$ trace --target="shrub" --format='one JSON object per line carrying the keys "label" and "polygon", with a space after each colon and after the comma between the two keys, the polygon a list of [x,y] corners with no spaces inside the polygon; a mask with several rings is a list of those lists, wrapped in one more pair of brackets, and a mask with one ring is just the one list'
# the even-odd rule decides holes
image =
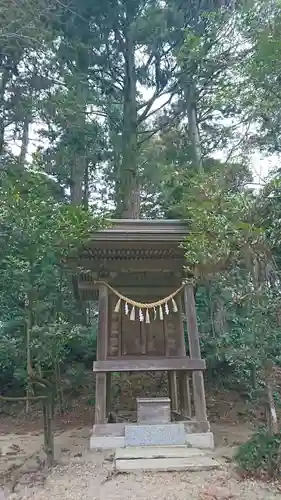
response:
{"label": "shrub", "polygon": [[[77,371],[77,380],[81,379],[82,364],[84,371],[91,368],[96,354],[96,345],[97,325],[84,326],[80,325],[72,325],[69,323],[52,323],[40,326],[36,326],[31,329],[30,336],[31,337],[30,348],[31,357],[33,368],[37,369],[40,365],[43,374],[48,372],[48,376],[55,371],[55,363],[59,364],[61,374],[69,371],[71,366],[73,372],[73,365],[78,364]],[[26,337],[24,331],[20,331],[6,332],[3,325],[0,329],[0,385],[2,394],[9,392],[13,395],[18,392],[22,393],[26,385],[27,376],[26,365]],[[78,380],[75,385],[79,385]]]}
{"label": "shrub", "polygon": [[234,458],[240,470],[243,474],[261,477],[275,477],[280,475],[281,465],[281,433],[275,434],[270,434],[267,430],[262,430],[257,433],[247,442],[240,446]]}

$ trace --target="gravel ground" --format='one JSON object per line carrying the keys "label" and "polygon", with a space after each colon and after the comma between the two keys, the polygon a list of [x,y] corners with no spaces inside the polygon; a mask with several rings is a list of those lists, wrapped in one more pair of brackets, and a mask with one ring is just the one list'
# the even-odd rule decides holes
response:
{"label": "gravel ground", "polygon": [[[215,457],[224,464],[221,470],[211,472],[183,473],[113,474],[112,456],[107,452],[93,452],[88,450],[90,429],[85,427],[65,431],[55,436],[55,455],[59,465],[54,468],[46,478],[43,471],[38,471],[38,461],[44,457],[42,450],[43,439],[40,432],[35,435],[3,434],[0,440],[0,472],[11,470],[15,467],[5,492],[0,486],[0,500],[153,500],[157,499],[162,500],[266,500],[281,499],[281,490],[264,484],[252,481],[240,481],[233,470],[227,465],[234,449],[232,441],[240,440],[236,424],[234,434],[229,427],[216,429],[217,447],[215,453]],[[224,436],[228,435],[228,442],[233,433],[233,438],[227,446],[221,446],[225,441]],[[15,487],[13,493],[6,492],[11,486]],[[17,469],[21,462],[23,467]]]}
{"label": "gravel ground", "polygon": [[268,486],[252,481],[239,481],[235,474],[226,468],[212,472],[182,473],[121,474],[115,475],[112,471],[112,463],[108,454],[100,453],[86,452],[80,458],[67,457],[63,458],[65,463],[55,467],[44,483],[39,485],[40,478],[37,473],[33,478],[30,474],[22,477],[20,482],[16,487],[14,493],[7,496],[8,500],[153,500],[231,500],[235,499],[244,500],[266,500],[281,499],[281,493],[277,492],[273,486]]}

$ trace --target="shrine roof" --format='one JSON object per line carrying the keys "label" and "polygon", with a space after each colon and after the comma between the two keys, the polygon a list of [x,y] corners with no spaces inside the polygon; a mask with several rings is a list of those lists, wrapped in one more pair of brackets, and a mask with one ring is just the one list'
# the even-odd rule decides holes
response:
{"label": "shrine roof", "polygon": [[[119,273],[130,270],[146,271],[177,270],[182,269],[184,265],[184,251],[181,245],[188,232],[188,221],[172,220],[121,219],[108,221],[110,226],[105,229],[99,230],[93,233],[92,238],[82,245],[75,255],[69,256],[68,263],[72,263],[82,269],[97,271],[104,269],[108,271],[118,271]],[[81,277],[82,281],[87,277]]]}
{"label": "shrine roof", "polygon": [[116,241],[120,242],[136,241],[165,242],[170,241],[179,243],[183,241],[188,231],[188,220],[173,220],[151,219],[116,219],[114,220],[108,220],[109,227],[105,229],[98,231],[93,234],[93,241],[98,241],[109,242]]}

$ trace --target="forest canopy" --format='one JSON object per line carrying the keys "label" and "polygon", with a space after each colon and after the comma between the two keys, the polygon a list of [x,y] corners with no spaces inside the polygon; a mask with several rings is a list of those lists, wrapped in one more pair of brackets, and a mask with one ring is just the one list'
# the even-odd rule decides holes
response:
{"label": "forest canopy", "polygon": [[[61,263],[65,252],[80,245],[92,230],[101,226],[105,217],[146,218],[188,218],[191,229],[185,241],[186,261],[196,280],[196,298],[203,353],[208,365],[208,377],[220,384],[238,385],[251,393],[264,384],[268,371],[266,360],[274,367],[281,363],[280,339],[281,177],[278,162],[281,145],[280,113],[281,7],[279,0],[254,2],[158,0],[61,0],[0,0],[0,200],[0,379],[2,392],[21,392],[27,381],[26,332],[30,334],[30,358],[34,369],[41,373],[68,373],[75,359],[78,377],[95,357],[96,318],[95,304],[81,302],[75,294],[73,278]],[[253,154],[275,160],[276,168],[257,176],[253,168]]]}

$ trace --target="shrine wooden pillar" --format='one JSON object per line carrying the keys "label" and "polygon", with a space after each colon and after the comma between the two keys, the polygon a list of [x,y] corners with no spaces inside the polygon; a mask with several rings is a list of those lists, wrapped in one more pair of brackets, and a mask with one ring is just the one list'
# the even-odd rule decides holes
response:
{"label": "shrine wooden pillar", "polygon": [[168,374],[168,381],[169,395],[171,402],[171,410],[175,412],[178,412],[178,401],[177,384],[177,380],[176,371],[169,371]]}
{"label": "shrine wooden pillar", "polygon": [[[103,361],[107,359],[108,329],[108,321],[109,317],[108,310],[108,289],[105,285],[101,285],[99,289],[99,316],[97,338],[97,348],[96,359],[99,361]],[[95,424],[105,424],[107,420],[107,373],[96,373],[96,386],[95,409]]]}
{"label": "shrine wooden pillar", "polygon": [[[168,392],[171,402],[171,409],[172,411],[177,413],[178,411],[178,399],[177,380],[177,376],[176,371],[169,371],[167,372],[168,382]],[[164,316],[163,324],[164,330],[164,334],[165,340],[164,338],[165,348],[165,355],[169,358],[170,352],[168,338],[168,327],[169,329],[167,318],[168,317]]]}
{"label": "shrine wooden pillar", "polygon": [[[194,287],[190,284],[186,284],[184,288],[184,299],[186,319],[188,331],[189,350],[191,359],[201,359],[201,353],[197,320],[194,293]],[[193,390],[196,421],[207,421],[207,413],[205,395],[203,372],[201,371],[197,371],[192,374],[193,386]]]}
{"label": "shrine wooden pillar", "polygon": [[[179,392],[179,400],[180,404],[179,407],[179,411],[183,418],[191,418],[192,409],[191,408],[190,378],[189,373],[185,372],[178,372]],[[184,327],[182,319],[182,300],[178,301],[178,306],[180,314],[180,329],[181,327],[180,336],[180,345],[179,354],[182,358],[186,356],[186,345],[185,338]]]}

